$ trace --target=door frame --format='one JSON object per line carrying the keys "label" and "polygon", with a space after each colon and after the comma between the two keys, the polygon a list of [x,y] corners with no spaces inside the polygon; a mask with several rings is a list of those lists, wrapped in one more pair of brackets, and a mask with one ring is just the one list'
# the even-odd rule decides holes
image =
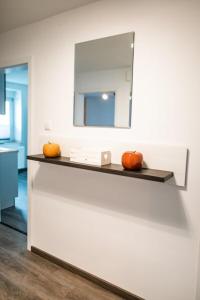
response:
{"label": "door frame", "polygon": [[[13,67],[18,65],[27,64],[28,66],[28,90],[27,111],[27,152],[31,154],[33,142],[32,139],[32,130],[33,126],[32,122],[34,119],[32,115],[33,115],[32,91],[32,71],[33,59],[30,55],[30,57],[25,57],[0,61],[0,68],[4,68]],[[31,212],[31,184],[32,180],[30,174],[30,172],[28,172],[27,183],[27,214],[27,249],[30,250],[31,248],[31,224],[30,220]]]}

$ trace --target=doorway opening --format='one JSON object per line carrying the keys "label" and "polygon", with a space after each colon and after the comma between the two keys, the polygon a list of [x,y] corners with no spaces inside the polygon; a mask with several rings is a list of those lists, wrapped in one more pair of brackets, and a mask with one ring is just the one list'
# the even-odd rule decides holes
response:
{"label": "doorway opening", "polygon": [[1,214],[0,218],[1,223],[21,232],[27,234],[27,163],[27,150],[28,108],[28,64],[20,64],[20,65],[3,68],[0,69],[0,171],[0,197],[0,206]]}

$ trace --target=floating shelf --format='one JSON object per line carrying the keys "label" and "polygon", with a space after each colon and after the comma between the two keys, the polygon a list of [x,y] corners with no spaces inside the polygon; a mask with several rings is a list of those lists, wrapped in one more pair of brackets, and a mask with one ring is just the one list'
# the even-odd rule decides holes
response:
{"label": "floating shelf", "polygon": [[68,157],[46,158],[41,154],[37,154],[39,155],[31,155],[27,156],[27,159],[30,160],[35,161],[52,164],[76,168],[93,171],[110,174],[129,177],[160,182],[165,182],[171,178],[173,177],[173,172],[169,171],[150,169],[144,168],[139,171],[125,170],[123,168],[120,164],[111,164],[104,166],[97,166],[86,164],[78,163],[71,161]]}

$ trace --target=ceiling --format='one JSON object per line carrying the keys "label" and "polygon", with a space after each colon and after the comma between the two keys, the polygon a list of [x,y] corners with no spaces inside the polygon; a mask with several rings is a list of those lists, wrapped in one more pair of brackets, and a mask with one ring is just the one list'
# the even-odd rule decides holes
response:
{"label": "ceiling", "polygon": [[13,29],[22,26],[32,23],[36,22],[49,17],[63,12],[69,10],[94,2],[98,1],[100,0],[0,0],[0,33],[2,33]]}

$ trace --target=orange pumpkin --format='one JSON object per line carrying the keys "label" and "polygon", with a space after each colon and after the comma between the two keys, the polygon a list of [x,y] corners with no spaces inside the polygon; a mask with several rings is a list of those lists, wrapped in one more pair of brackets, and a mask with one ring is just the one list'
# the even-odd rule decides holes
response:
{"label": "orange pumpkin", "polygon": [[128,151],[124,153],[123,152],[122,159],[122,165],[124,169],[133,170],[140,170],[142,167],[143,160],[143,156],[142,153],[135,151]]}
{"label": "orange pumpkin", "polygon": [[49,156],[49,158],[52,157],[57,157],[61,155],[61,153],[60,146],[58,144],[52,143],[49,142],[48,144],[44,144],[43,147],[43,152],[44,156],[48,158]]}

